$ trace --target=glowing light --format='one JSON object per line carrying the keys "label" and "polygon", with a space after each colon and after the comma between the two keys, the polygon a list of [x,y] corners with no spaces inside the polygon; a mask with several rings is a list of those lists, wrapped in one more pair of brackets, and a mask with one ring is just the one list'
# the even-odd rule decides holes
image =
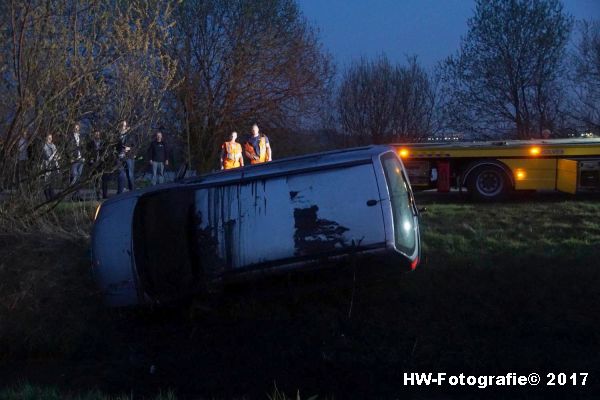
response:
{"label": "glowing light", "polygon": [[97,218],[101,207],[101,204],[98,204],[98,205],[95,212],[94,217],[94,222]]}
{"label": "glowing light", "polygon": [[402,149],[400,149],[399,154],[401,158],[404,158],[408,157],[409,153],[408,149],[404,148]]}
{"label": "glowing light", "polygon": [[412,226],[412,225],[409,221],[405,221],[403,224],[403,229],[408,232],[409,231],[411,230]]}
{"label": "glowing light", "polygon": [[413,270],[415,269],[419,262],[419,258],[417,257],[411,262],[410,267],[410,269]]}
{"label": "glowing light", "polygon": [[530,150],[530,154],[536,156],[540,154],[541,153],[541,149],[538,147],[532,147]]}
{"label": "glowing light", "polygon": [[515,170],[515,176],[517,180],[524,180],[526,177],[526,172],[524,169],[520,169],[520,168]]}

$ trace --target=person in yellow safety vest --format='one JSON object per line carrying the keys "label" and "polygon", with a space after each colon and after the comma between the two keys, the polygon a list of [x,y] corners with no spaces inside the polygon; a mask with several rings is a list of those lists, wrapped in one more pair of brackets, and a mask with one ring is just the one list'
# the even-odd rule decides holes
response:
{"label": "person in yellow safety vest", "polygon": [[242,148],[240,144],[236,142],[237,136],[237,132],[233,131],[229,137],[229,141],[224,142],[221,147],[221,155],[220,159],[221,165],[221,169],[229,169],[236,168],[244,166],[244,162],[242,154]]}
{"label": "person in yellow safety vest", "polygon": [[252,133],[244,145],[244,154],[249,160],[251,164],[257,164],[272,161],[272,152],[268,137],[263,134],[259,134],[259,129],[256,123],[252,127]]}

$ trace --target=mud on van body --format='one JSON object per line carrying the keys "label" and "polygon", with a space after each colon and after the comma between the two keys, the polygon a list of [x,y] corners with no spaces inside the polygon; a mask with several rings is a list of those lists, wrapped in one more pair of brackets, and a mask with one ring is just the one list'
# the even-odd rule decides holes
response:
{"label": "mud on van body", "polygon": [[270,163],[220,172],[117,196],[105,202],[100,209],[92,232],[92,256],[94,276],[109,305],[118,306],[165,301],[206,288],[207,283],[253,275],[323,266],[330,260],[355,255],[377,254],[393,260],[401,268],[414,269],[419,262],[420,248],[418,213],[407,176],[401,161],[392,148],[385,146],[371,146],[279,160]]}

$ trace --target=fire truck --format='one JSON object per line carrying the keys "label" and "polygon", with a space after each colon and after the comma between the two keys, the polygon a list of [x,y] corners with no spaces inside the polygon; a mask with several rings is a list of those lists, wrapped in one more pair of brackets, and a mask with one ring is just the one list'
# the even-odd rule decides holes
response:
{"label": "fire truck", "polygon": [[600,192],[600,139],[596,138],[575,139],[521,140],[474,142],[410,143],[393,145],[405,164],[413,190],[436,189],[440,192],[447,192],[454,188],[461,190],[466,187],[470,196],[478,200],[491,201],[502,199],[514,191],[538,190],[542,191],[551,190],[574,194]]}

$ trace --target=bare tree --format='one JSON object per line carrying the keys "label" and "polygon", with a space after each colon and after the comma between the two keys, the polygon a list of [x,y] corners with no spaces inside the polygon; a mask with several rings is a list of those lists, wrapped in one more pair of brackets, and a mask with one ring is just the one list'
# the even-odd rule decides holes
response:
{"label": "bare tree", "polygon": [[582,21],[579,25],[579,40],[573,57],[574,73],[573,79],[575,90],[575,100],[572,109],[572,116],[587,129],[593,129],[600,134],[600,21]]}
{"label": "bare tree", "polygon": [[179,63],[179,74],[182,84],[176,92],[173,107],[178,116],[189,146],[192,163],[200,170],[209,170],[216,165],[218,144],[231,129],[245,131],[255,122],[268,127],[289,126],[297,116],[317,108],[318,102],[333,72],[329,56],[322,51],[314,31],[307,23],[293,0],[259,0],[255,1],[193,0],[184,2],[177,9],[176,41],[173,52]]}
{"label": "bare tree", "polygon": [[436,105],[437,98],[435,85],[432,79],[423,68],[419,65],[416,56],[408,59],[407,65],[396,67],[397,74],[395,104],[393,116],[393,129],[392,133],[395,139],[414,141],[419,141],[436,131],[434,110]]}
{"label": "bare tree", "polygon": [[393,66],[386,57],[382,56],[378,60],[370,61],[363,59],[351,66],[346,72],[342,80],[338,96],[338,110],[341,126],[348,134],[358,136],[363,143],[381,143],[388,140],[416,141],[431,134],[433,129],[433,113],[435,102],[435,93],[429,76],[418,63],[416,58],[409,58],[407,66]]}
{"label": "bare tree", "polygon": [[562,62],[572,23],[571,18],[566,15],[559,0],[477,0],[475,14],[468,22],[469,29],[456,56],[448,58],[443,67],[444,89],[449,100],[445,108],[448,124],[455,129],[469,132],[485,132],[493,131],[506,134],[514,131],[520,139],[540,134],[544,127],[552,128],[560,112],[560,102],[563,97],[561,79],[565,74]]}
{"label": "bare tree", "polygon": [[393,87],[394,73],[394,68],[386,57],[382,57],[378,60],[373,62],[363,59],[351,66],[343,77],[338,100],[339,114],[342,127],[348,134],[357,135],[367,142],[381,143],[384,136],[390,133],[392,128],[393,110],[395,95]]}

